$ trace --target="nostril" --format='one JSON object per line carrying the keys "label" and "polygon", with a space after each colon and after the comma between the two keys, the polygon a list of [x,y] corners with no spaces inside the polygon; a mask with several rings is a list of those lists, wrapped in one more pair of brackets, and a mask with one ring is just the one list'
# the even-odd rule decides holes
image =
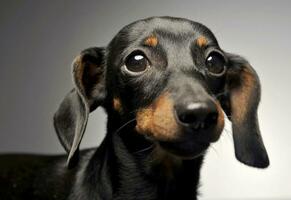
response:
{"label": "nostril", "polygon": [[196,122],[197,121],[197,117],[195,113],[191,112],[187,111],[189,112],[185,112],[179,115],[178,117],[181,122],[187,124],[191,124]]}

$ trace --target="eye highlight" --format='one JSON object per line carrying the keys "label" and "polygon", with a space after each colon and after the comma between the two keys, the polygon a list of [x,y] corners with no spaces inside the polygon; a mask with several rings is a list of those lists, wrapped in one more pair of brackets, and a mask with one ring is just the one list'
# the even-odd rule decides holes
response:
{"label": "eye highlight", "polygon": [[140,51],[136,51],[132,53],[125,59],[125,64],[123,65],[123,69],[126,73],[134,76],[139,75],[145,72],[150,66],[149,62],[145,55]]}
{"label": "eye highlight", "polygon": [[223,55],[220,53],[216,51],[211,51],[213,52],[209,53],[205,61],[206,66],[208,74],[212,76],[220,76],[224,75],[224,74],[226,70],[226,65],[225,67],[226,61]]}

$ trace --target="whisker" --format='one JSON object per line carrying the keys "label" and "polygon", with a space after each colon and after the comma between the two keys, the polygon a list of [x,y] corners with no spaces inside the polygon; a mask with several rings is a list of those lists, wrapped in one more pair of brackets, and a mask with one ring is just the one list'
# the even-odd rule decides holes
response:
{"label": "whisker", "polygon": [[223,92],[218,93],[213,96],[217,97],[227,94],[227,91],[223,91]]}
{"label": "whisker", "polygon": [[218,151],[212,146],[214,145],[210,145],[210,148],[217,154],[215,155],[219,155]]}
{"label": "whisker", "polygon": [[[125,123],[114,132],[114,134],[119,134],[120,131],[125,127],[131,123],[137,120],[134,118],[130,120]],[[139,150],[135,152],[132,153],[134,154],[138,154],[146,151],[149,150],[153,149],[154,145],[153,144],[143,149]]]}
{"label": "whisker", "polygon": [[131,123],[135,121],[136,121],[135,117],[134,119],[132,119],[128,121],[125,123],[114,132],[114,134],[118,134],[119,132],[120,131],[125,127]]}
{"label": "whisker", "polygon": [[232,138],[231,131],[225,128],[224,131],[228,137],[226,137],[230,140],[232,140]]}
{"label": "whisker", "polygon": [[134,114],[140,109],[135,109],[131,111],[130,110],[129,114]]}
{"label": "whisker", "polygon": [[134,154],[138,154],[146,151],[149,150],[153,149],[154,145],[153,144],[151,145],[150,146],[135,152],[132,153]]}

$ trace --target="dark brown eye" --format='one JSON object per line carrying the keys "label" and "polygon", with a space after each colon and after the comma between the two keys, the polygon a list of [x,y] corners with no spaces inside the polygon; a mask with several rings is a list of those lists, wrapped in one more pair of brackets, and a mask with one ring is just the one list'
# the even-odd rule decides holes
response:
{"label": "dark brown eye", "polygon": [[149,67],[150,66],[149,63],[148,59],[146,58],[142,52],[133,52],[126,58],[124,67],[124,71],[125,71],[131,75],[139,75],[146,71]]}
{"label": "dark brown eye", "polygon": [[221,76],[225,73],[226,69],[225,62],[226,62],[224,56],[220,53],[213,51],[207,57],[205,63],[206,61],[206,65],[208,73],[213,76]]}

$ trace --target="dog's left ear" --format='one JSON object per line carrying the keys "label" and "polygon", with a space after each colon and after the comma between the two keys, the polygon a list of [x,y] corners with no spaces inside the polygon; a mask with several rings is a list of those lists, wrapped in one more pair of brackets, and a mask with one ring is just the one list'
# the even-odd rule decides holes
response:
{"label": "dog's left ear", "polygon": [[269,164],[269,159],[260,133],[257,116],[257,110],[260,99],[260,81],[255,71],[245,59],[236,55],[227,53],[226,55],[228,59],[228,70],[226,76],[226,96],[221,101],[222,106],[232,122],[233,135],[236,158],[241,162],[247,165],[260,168],[266,168]]}
{"label": "dog's left ear", "polygon": [[73,63],[73,80],[75,86],[64,99],[54,116],[54,126],[61,144],[69,154],[67,163],[70,168],[75,165],[78,159],[78,149],[84,133],[88,119],[89,113],[95,109],[104,102],[105,94],[104,59],[104,49],[95,47],[82,51],[79,56],[76,57]]}

